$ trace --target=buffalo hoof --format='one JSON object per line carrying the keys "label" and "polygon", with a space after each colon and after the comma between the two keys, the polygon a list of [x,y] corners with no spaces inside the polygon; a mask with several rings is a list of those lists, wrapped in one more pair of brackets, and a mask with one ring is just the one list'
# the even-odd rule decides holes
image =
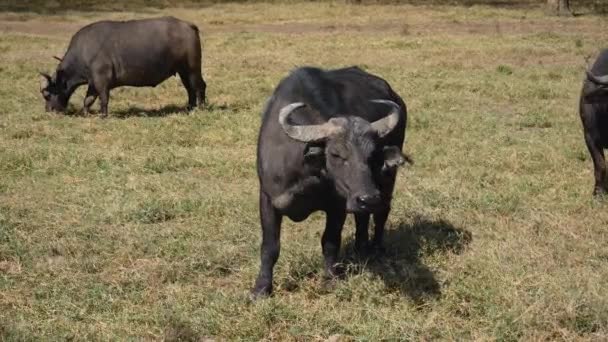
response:
{"label": "buffalo hoof", "polygon": [[252,290],[251,289],[250,298],[251,300],[255,300],[269,297],[272,293],[272,284],[256,284]]}
{"label": "buffalo hoof", "polygon": [[593,194],[596,197],[600,197],[598,198],[604,197],[608,195],[608,189],[607,189],[603,187],[595,187]]}
{"label": "buffalo hoof", "polygon": [[341,279],[345,277],[346,271],[345,267],[341,264],[334,264],[333,266],[325,268],[325,279]]}

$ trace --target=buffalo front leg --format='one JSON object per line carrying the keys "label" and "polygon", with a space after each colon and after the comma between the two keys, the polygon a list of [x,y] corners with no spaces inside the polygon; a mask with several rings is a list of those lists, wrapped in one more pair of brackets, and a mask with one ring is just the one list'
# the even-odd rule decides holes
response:
{"label": "buffalo front leg", "polygon": [[273,272],[273,268],[279,256],[280,250],[280,233],[282,217],[272,205],[270,197],[262,191],[260,191],[260,215],[262,230],[261,259],[260,271],[251,294],[255,298],[262,296],[266,296],[272,294]]}
{"label": "buffalo front leg", "polygon": [[325,271],[327,276],[332,277],[340,276],[337,267],[338,255],[340,250],[341,242],[341,233],[346,216],[345,210],[341,209],[335,209],[327,212],[325,231],[322,236],[322,250],[325,262]]}
{"label": "buffalo front leg", "polygon": [[384,253],[385,250],[384,245],[384,233],[385,227],[388,217],[391,208],[387,208],[377,212],[373,214],[374,225],[374,229],[373,248],[380,253]]}
{"label": "buffalo front leg", "polygon": [[94,103],[98,96],[98,94],[96,90],[93,85],[89,84],[84,100],[83,108],[84,110],[85,115],[88,115],[91,111],[91,107]]}
{"label": "buffalo front leg", "polygon": [[396,179],[396,170],[393,170],[385,174],[382,184],[382,191],[383,195],[382,202],[385,204],[379,209],[373,213],[374,229],[374,235],[372,243],[372,248],[377,252],[381,254],[385,252],[384,243],[384,235],[385,227],[391,208],[392,196]]}
{"label": "buffalo front leg", "polygon": [[585,133],[585,141],[592,158],[594,166],[594,174],[595,178],[594,195],[600,195],[608,193],[608,180],[606,176],[606,166],[604,153],[603,148],[598,142],[598,141],[591,136],[591,134]]}
{"label": "buffalo front leg", "polygon": [[368,252],[369,238],[368,230],[369,224],[370,214],[355,214],[355,222],[356,226],[355,239],[355,251],[360,254],[364,254]]}

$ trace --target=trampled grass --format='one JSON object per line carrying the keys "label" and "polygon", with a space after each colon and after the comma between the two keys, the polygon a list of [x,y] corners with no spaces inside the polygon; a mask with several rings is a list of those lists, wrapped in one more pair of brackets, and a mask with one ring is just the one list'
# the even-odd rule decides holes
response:
{"label": "trampled grass", "polygon": [[[608,214],[606,201],[592,199],[592,164],[584,146],[577,109],[585,57],[608,43],[606,18],[589,15],[572,18],[546,17],[542,9],[502,9],[493,7],[365,6],[336,3],[263,4],[258,3],[126,12],[69,12],[44,15],[24,12],[0,13],[0,340],[178,340],[227,339],[322,340],[334,335],[363,340],[605,340],[608,336]],[[281,256],[276,268],[275,297],[251,303],[247,296],[259,266],[259,234],[255,148],[261,108],[279,80],[299,64],[332,67],[358,65],[387,79],[406,101],[410,112],[406,148],[417,163],[400,172],[387,234],[388,256],[360,261],[352,256],[353,222],[349,218],[343,236],[343,259],[349,270],[347,278],[333,283],[323,282],[320,240],[324,215],[316,214],[301,224],[284,221]],[[72,115],[45,114],[39,93],[37,70],[50,71],[56,63],[50,56],[63,53],[70,37],[80,26],[95,20],[137,18],[169,14],[197,23],[203,32],[205,78],[208,83],[209,108],[185,114],[186,95],[178,79],[171,79],[154,89],[123,88],[111,92],[109,119],[80,116],[84,89],[72,98]]]}

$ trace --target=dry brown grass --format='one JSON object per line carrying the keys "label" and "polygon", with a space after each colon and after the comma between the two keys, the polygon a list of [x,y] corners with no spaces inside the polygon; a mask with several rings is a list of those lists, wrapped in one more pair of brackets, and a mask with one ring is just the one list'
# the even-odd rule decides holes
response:
{"label": "dry brown grass", "polygon": [[[607,202],[591,199],[592,173],[576,110],[585,57],[606,44],[607,22],[600,17],[546,18],[541,10],[468,7],[390,5],[351,5],[343,3],[299,3],[295,4],[225,4],[198,9],[186,8],[150,9],[143,12],[69,12],[60,14],[0,13],[0,314],[0,336],[6,340],[115,340],[134,339],[199,340],[209,337],[229,339],[321,340],[337,334],[363,340],[393,339],[414,340],[605,340],[608,336],[608,257]],[[387,258],[359,262],[352,257],[353,222],[347,221],[344,261],[350,269],[348,278],[333,284],[322,282],[320,243],[323,215],[317,214],[303,223],[285,222],[274,298],[250,303],[246,294],[257,272],[259,235],[255,146],[261,108],[277,82],[298,65],[343,66],[357,64],[386,78],[408,103],[410,118],[406,148],[417,164],[401,172],[389,225]],[[112,92],[109,119],[43,113],[36,72],[53,68],[52,54],[62,54],[73,31],[92,20],[135,18],[169,14],[197,23],[203,31],[205,77],[209,85],[210,109],[182,114],[187,98],[178,80],[170,80],[155,89],[122,89]],[[79,111],[83,96],[82,90],[71,101]]]}

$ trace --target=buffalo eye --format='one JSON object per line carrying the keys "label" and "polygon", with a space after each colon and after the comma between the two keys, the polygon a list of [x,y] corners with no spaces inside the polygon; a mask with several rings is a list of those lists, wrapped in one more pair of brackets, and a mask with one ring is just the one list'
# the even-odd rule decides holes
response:
{"label": "buffalo eye", "polygon": [[347,158],[343,155],[339,153],[334,151],[329,153],[332,158],[339,161],[339,162],[344,163],[345,163]]}

